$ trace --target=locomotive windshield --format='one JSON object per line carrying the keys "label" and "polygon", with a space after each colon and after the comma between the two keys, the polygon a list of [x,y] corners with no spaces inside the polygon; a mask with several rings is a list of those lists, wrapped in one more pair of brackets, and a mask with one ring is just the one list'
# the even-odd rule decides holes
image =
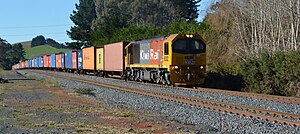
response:
{"label": "locomotive windshield", "polygon": [[177,39],[173,44],[172,49],[174,53],[187,54],[197,54],[205,52],[206,48],[206,46],[201,40],[197,39]]}

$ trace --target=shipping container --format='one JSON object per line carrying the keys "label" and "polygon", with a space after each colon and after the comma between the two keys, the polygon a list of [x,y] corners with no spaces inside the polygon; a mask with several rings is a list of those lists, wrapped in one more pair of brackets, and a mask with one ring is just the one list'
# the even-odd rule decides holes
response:
{"label": "shipping container", "polygon": [[150,64],[153,65],[158,65],[159,68],[163,63],[163,41],[165,40],[161,39],[159,40],[152,40],[150,46]]}
{"label": "shipping container", "polygon": [[61,59],[61,57],[62,59],[61,54],[57,54],[55,55],[56,57],[56,68],[62,68],[62,64]]}
{"label": "shipping container", "polygon": [[96,48],[96,69],[99,70],[104,70],[104,48]]}
{"label": "shipping container", "polygon": [[84,48],[82,49],[83,65],[83,69],[86,70],[95,70],[95,47],[93,46],[94,47]]}
{"label": "shipping container", "polygon": [[52,68],[56,68],[56,54],[51,54],[50,59],[50,67]]}
{"label": "shipping container", "polygon": [[32,66],[34,69],[35,65],[35,58],[33,58],[32,61]]}
{"label": "shipping container", "polygon": [[28,66],[28,61],[26,61],[28,60],[24,61],[24,68],[27,68]]}
{"label": "shipping container", "polygon": [[61,68],[65,69],[63,68],[65,68],[65,54],[63,52],[61,55]]}
{"label": "shipping container", "polygon": [[40,59],[36,57],[35,60],[35,67],[38,68],[39,66],[38,67],[39,60]]}
{"label": "shipping container", "polygon": [[78,61],[77,59],[78,63],[78,69],[83,69],[83,64],[82,51],[78,51],[77,53],[78,57]]}
{"label": "shipping container", "polygon": [[20,63],[20,68],[22,69],[24,66],[24,62],[22,60]]}
{"label": "shipping container", "polygon": [[107,71],[123,71],[124,69],[124,48],[128,43],[123,42],[119,42],[117,43],[109,44],[104,46],[104,70]]}
{"label": "shipping container", "polygon": [[72,54],[72,69],[78,69],[78,55],[77,57],[78,53],[77,51],[73,51]]}
{"label": "shipping container", "polygon": [[43,61],[43,57],[41,56],[39,57],[37,57],[39,62],[38,63],[38,67],[40,68],[44,67]]}
{"label": "shipping container", "polygon": [[43,57],[43,64],[45,68],[49,68],[50,66],[50,55],[46,55],[44,56]]}
{"label": "shipping container", "polygon": [[74,69],[73,66],[73,51],[68,51],[70,52],[66,52],[65,55],[65,68],[70,69]]}
{"label": "shipping container", "polygon": [[32,59],[28,60],[28,68],[32,68],[32,60],[30,60]]}

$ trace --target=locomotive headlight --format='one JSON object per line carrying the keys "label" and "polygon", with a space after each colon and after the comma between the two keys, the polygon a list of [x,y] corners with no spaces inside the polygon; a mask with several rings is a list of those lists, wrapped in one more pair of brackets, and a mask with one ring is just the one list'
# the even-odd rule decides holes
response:
{"label": "locomotive headlight", "polygon": [[176,66],[173,68],[177,69],[180,67]]}
{"label": "locomotive headlight", "polygon": [[200,66],[200,69],[204,69],[204,66]]}

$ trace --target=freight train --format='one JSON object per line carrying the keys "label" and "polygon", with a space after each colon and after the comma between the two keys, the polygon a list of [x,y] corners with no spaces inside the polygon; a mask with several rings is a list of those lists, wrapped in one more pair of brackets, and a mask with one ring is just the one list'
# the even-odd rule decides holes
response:
{"label": "freight train", "polygon": [[140,81],[148,81],[168,85],[180,85],[197,86],[204,83],[206,71],[206,45],[204,40],[200,35],[194,34],[172,34],[168,36],[129,42],[121,42],[105,45],[101,47],[92,46],[81,50],[64,53],[59,53],[41,56],[20,62],[12,67],[14,69],[41,69],[61,71],[83,74],[92,74],[101,77],[105,77],[117,75],[125,80]]}

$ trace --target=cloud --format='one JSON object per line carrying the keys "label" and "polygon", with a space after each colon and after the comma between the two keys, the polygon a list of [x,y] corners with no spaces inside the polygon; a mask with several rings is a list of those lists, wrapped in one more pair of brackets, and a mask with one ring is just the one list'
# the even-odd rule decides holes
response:
{"label": "cloud", "polygon": [[200,4],[199,2],[200,5],[198,9],[199,9],[199,15],[197,20],[200,22],[202,22],[205,18],[207,14],[210,10],[210,7],[211,9],[212,5],[217,4],[215,3],[222,1],[220,0],[201,0]]}

